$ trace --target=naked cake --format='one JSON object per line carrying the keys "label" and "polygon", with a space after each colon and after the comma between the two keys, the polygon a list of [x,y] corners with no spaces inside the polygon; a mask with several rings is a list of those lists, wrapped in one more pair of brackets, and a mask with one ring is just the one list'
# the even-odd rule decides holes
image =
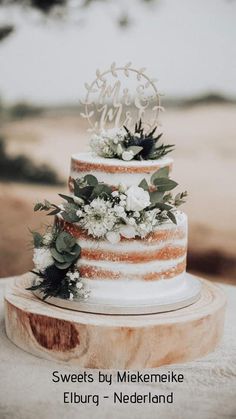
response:
{"label": "naked cake", "polygon": [[[173,149],[173,144],[163,144],[160,126],[150,123],[151,115],[149,111],[147,122],[142,106],[143,97],[138,96],[138,120],[132,120],[130,111],[126,111],[123,120],[117,119],[116,110],[112,111],[106,105],[95,112],[88,109],[91,99],[86,98],[86,110],[84,115],[90,121],[91,115],[102,112],[99,127],[96,120],[90,140],[90,151],[72,155],[71,160],[71,168],[68,181],[69,195],[59,194],[64,201],[60,206],[47,201],[36,204],[35,210],[45,210],[55,217],[55,221],[51,228],[44,235],[34,234],[35,249],[34,254],[35,269],[34,274],[38,277],[31,289],[54,304],[65,306],[65,300],[69,300],[68,307],[78,310],[107,313],[150,313],[183,307],[196,301],[200,294],[200,286],[199,281],[186,277],[187,233],[187,215],[178,209],[185,201],[187,192],[180,192],[174,195],[172,191],[178,184],[170,177],[174,159],[168,156]],[[99,104],[103,93],[104,100],[114,93],[117,107],[117,83],[112,88],[103,74],[101,79],[87,87],[90,93],[99,90]],[[114,118],[114,127],[104,126],[104,122]],[[161,105],[155,105],[152,109],[159,109]],[[112,76],[117,77],[118,68]]]}

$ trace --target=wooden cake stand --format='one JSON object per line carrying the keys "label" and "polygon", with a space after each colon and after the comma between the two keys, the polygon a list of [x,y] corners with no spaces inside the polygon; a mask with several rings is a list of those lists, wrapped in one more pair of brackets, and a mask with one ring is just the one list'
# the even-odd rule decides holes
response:
{"label": "wooden cake stand", "polygon": [[117,369],[131,369],[152,368],[167,364],[189,361],[201,357],[215,349],[223,333],[224,315],[226,301],[223,291],[213,283],[202,280],[202,290],[200,299],[190,306],[174,311],[156,314],[134,315],[114,315],[94,314],[74,311],[54,306],[41,301],[30,291],[24,290],[30,284],[30,275],[26,274],[22,276],[14,278],[7,288],[5,299],[5,310],[6,332],[10,340],[25,351],[45,359],[61,361],[84,368]]}

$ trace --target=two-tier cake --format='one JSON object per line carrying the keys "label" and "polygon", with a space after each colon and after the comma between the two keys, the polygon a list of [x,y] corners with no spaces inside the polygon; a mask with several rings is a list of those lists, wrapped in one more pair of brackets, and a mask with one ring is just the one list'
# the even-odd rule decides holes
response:
{"label": "two-tier cake", "polygon": [[[37,282],[34,288],[43,291],[47,281],[48,266],[50,275],[54,270],[64,273],[63,266],[67,271],[65,276],[69,281],[78,275],[78,280],[70,290],[68,296],[70,303],[66,305],[73,309],[101,313],[133,314],[150,313],[176,309],[191,304],[200,297],[200,282],[186,275],[187,233],[187,216],[176,208],[184,202],[186,193],[179,193],[174,197],[170,191],[178,185],[169,177],[174,160],[166,155],[169,150],[162,143],[160,159],[157,144],[159,139],[152,133],[145,134],[140,120],[133,134],[124,130],[107,130],[93,136],[91,141],[92,151],[72,156],[69,183],[70,195],[61,195],[66,202],[59,207],[46,202],[36,204],[35,210],[52,210],[51,214],[57,216],[53,232],[41,237],[37,246],[38,232],[36,238],[35,263],[43,282]],[[65,240],[71,240],[79,251],[74,253],[79,257],[75,260],[69,254],[67,263],[66,253],[68,249],[59,242],[60,234],[66,232]],[[44,294],[52,304],[65,306],[65,296],[59,291],[55,294],[52,286],[51,294],[46,290]],[[40,271],[40,256],[43,249],[49,256],[49,264]],[[141,155],[149,140],[150,144],[145,156]],[[61,254],[65,256],[65,266]],[[52,267],[54,260],[57,266]],[[148,158],[156,154],[156,158]]]}

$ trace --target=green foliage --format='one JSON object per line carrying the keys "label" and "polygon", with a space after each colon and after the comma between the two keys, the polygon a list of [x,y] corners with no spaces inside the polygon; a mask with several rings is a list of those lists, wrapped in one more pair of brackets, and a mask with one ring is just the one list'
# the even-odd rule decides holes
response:
{"label": "green foliage", "polygon": [[178,184],[174,181],[170,179],[166,178],[162,178],[160,177],[155,179],[154,184],[157,188],[158,191],[161,192],[169,191],[175,188]]}
{"label": "green foliage", "polygon": [[[95,176],[89,175],[74,180],[74,196],[58,194],[67,202],[63,204],[63,209],[47,201],[35,204],[35,210],[46,211],[52,210],[47,215],[54,215],[60,212],[60,214],[66,222],[73,223],[79,222],[82,216],[84,205],[90,205],[93,200],[99,197],[109,201],[113,203],[113,205],[119,204],[119,195],[113,197],[112,192],[112,188],[107,184],[99,182]],[[151,204],[143,210],[145,212],[156,208],[160,210],[159,217],[161,221],[163,214],[165,214],[164,219],[169,218],[172,222],[176,223],[176,220],[173,211],[180,205],[185,202],[187,192],[178,193],[174,198],[169,191],[173,190],[178,184],[173,180],[169,178],[169,167],[164,167],[157,170],[151,177],[151,185],[149,185],[145,178],[140,182],[139,187],[149,192],[150,200]],[[78,216],[78,210],[80,210],[80,214]]]}
{"label": "green foliage", "polygon": [[149,186],[146,180],[147,179],[144,179],[140,182],[139,187],[140,187],[144,189],[146,191],[150,190],[149,189]]}
{"label": "green foliage", "polygon": [[167,214],[168,218],[175,224],[177,224],[177,221],[173,212],[172,211],[168,211]]}
{"label": "green foliage", "polygon": [[43,242],[43,236],[39,233],[35,231],[31,231],[31,232],[33,236],[33,243],[35,248],[40,248],[42,246]]}
{"label": "green foliage", "polygon": [[181,205],[187,201],[185,199],[188,195],[186,190],[185,192],[179,193],[175,196],[174,201],[174,205],[177,207]]}
{"label": "green foliage", "polygon": [[164,167],[159,169],[151,176],[151,183],[154,184],[155,180],[155,179],[165,177],[169,177],[169,167],[167,166]]}
{"label": "green foliage", "polygon": [[76,242],[75,238],[69,233],[65,231],[59,231],[57,236],[50,249],[56,267],[60,269],[65,269],[69,268],[73,264],[74,264],[79,257],[81,252],[81,248]]}
{"label": "green foliage", "polygon": [[106,199],[110,197],[112,192],[112,188],[104,183],[98,181],[95,176],[89,175],[88,175],[83,178],[81,178],[74,180],[74,195],[78,198],[79,198],[83,199],[86,203],[90,203],[94,198],[100,197]]}
{"label": "green foliage", "polygon": [[162,201],[164,194],[164,192],[154,191],[153,191],[149,193],[150,195],[150,200],[153,206],[155,206],[157,203]]}
{"label": "green foliage", "polygon": [[[76,288],[76,280],[65,278],[69,270],[72,272],[77,271],[75,264],[80,256],[81,250],[80,246],[76,243],[76,239],[68,232],[63,230],[58,224],[54,224],[51,228],[47,230],[45,235],[32,231],[34,246],[36,248],[45,248],[49,250],[53,259],[54,263],[49,265],[43,272],[33,272],[41,278],[40,283],[32,285],[29,289],[33,291],[38,289],[44,294],[44,298],[60,296],[62,298],[69,298],[71,293],[76,296],[78,291]],[[78,279],[79,273],[77,277]]]}
{"label": "green foliage", "polygon": [[156,186],[158,192],[164,192],[169,191],[175,188],[178,184],[178,183],[170,179],[169,178],[169,168],[167,167],[163,167],[155,172],[152,176],[151,179],[152,184]]}

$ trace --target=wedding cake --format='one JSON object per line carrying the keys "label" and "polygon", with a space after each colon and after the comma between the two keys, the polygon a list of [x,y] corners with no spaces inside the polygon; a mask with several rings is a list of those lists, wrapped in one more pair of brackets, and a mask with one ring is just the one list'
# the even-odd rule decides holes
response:
{"label": "wedding cake", "polygon": [[[126,117],[122,125],[116,123],[114,128],[104,128],[104,111],[108,120],[112,119],[107,108],[101,107],[101,98],[115,94],[115,104],[117,109],[117,93],[114,86],[108,86],[105,76],[97,73],[96,84],[87,85],[88,94],[99,92],[99,96],[97,112],[102,112],[100,128],[95,122],[95,128],[90,141],[90,151],[73,155],[71,159],[71,169],[68,183],[69,195],[59,194],[64,202],[59,205],[46,201],[35,204],[35,211],[47,210],[56,220],[43,235],[34,231],[34,282],[30,289],[49,303],[77,310],[100,313],[125,314],[153,313],[181,308],[194,302],[200,297],[200,282],[186,274],[187,236],[187,215],[178,209],[185,201],[187,192],[171,193],[178,184],[170,178],[174,159],[168,156],[174,147],[161,142],[162,134],[157,126],[143,121],[144,112],[141,106],[145,99],[139,97],[138,118],[134,124],[129,112],[124,113]],[[116,78],[119,70],[124,71],[126,76],[133,70],[129,67],[121,69],[113,67],[110,74]],[[91,117],[95,112],[87,109],[93,103],[87,96],[85,117],[90,121]],[[142,69],[137,72],[139,81],[144,74]],[[158,103],[152,110],[161,109]],[[148,79],[147,84],[154,86],[153,82]],[[114,110],[112,117],[117,116]]]}
{"label": "wedding cake", "polygon": [[7,336],[19,347],[37,356],[50,360],[63,361],[81,368],[122,369],[153,368],[168,364],[188,361],[201,357],[215,349],[223,333],[225,298],[221,290],[210,282],[186,273],[187,239],[188,216],[179,209],[188,196],[186,192],[174,191],[178,184],[173,178],[172,144],[166,144],[162,139],[162,130],[159,122],[160,98],[155,81],[146,76],[145,68],[137,70],[129,63],[122,68],[113,63],[107,71],[96,71],[96,79],[85,87],[87,91],[81,115],[89,123],[89,151],[72,155],[67,192],[59,193],[60,199],[54,203],[47,200],[35,204],[34,211],[46,211],[53,222],[42,232],[32,231],[34,245],[33,270],[10,281],[5,297],[5,320]]}

